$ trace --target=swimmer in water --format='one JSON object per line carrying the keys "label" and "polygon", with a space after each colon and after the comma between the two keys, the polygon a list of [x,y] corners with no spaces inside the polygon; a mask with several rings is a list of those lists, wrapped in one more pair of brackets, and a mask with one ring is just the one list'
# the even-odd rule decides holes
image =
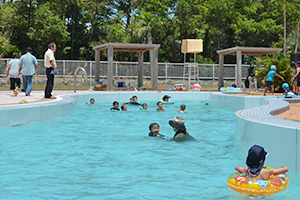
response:
{"label": "swimmer in water", "polygon": [[164,95],[162,99],[162,101],[165,101],[163,102],[168,103],[170,98],[172,98],[168,95]]}
{"label": "swimmer in water", "polygon": [[159,134],[160,129],[159,124],[155,123],[151,123],[149,126],[150,133],[149,134],[150,137],[164,137],[164,135]]}
{"label": "swimmer in water", "polygon": [[271,175],[274,174],[278,174],[287,172],[289,170],[287,166],[276,168],[267,169],[263,168],[266,157],[268,154],[264,149],[264,148],[258,145],[254,145],[249,149],[248,154],[246,161],[246,163],[248,167],[236,166],[235,168],[238,172],[242,173],[246,173],[246,177],[250,180],[268,180]]}
{"label": "swimmer in water", "polygon": [[95,104],[95,100],[96,99],[92,98],[90,99],[90,103],[86,102],[86,104]]}
{"label": "swimmer in water", "polygon": [[126,105],[122,105],[121,108],[122,111],[127,111],[127,106]]}
{"label": "swimmer in water", "polygon": [[187,105],[183,104],[180,106],[180,110],[177,112],[182,113],[186,113],[185,108],[186,110],[186,106]]}
{"label": "swimmer in water", "polygon": [[157,104],[158,108],[156,110],[160,112],[165,111],[165,108],[164,110],[163,105],[161,101],[158,101]]}
{"label": "swimmer in water", "polygon": [[186,128],[184,124],[185,122],[184,118],[177,116],[176,116],[174,120],[170,120],[169,123],[170,126],[174,128],[173,129],[175,132],[175,134],[171,140],[178,141],[182,141],[189,140],[193,139],[193,137],[189,135],[189,134],[186,130]]}
{"label": "swimmer in water", "polygon": [[120,111],[119,107],[118,109],[119,105],[118,101],[114,101],[113,103],[113,107],[109,110],[116,110]]}
{"label": "swimmer in water", "polygon": [[142,110],[147,110],[148,107],[146,103],[143,103],[141,108],[139,109]]}
{"label": "swimmer in water", "polygon": [[132,99],[131,97],[129,102],[127,101],[123,103],[123,105],[126,104],[131,104],[129,103],[133,102],[133,97]]}

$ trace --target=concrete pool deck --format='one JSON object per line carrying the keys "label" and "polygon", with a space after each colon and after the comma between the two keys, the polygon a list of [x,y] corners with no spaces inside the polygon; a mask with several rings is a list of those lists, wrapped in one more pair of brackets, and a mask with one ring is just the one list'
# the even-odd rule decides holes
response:
{"label": "concrete pool deck", "polygon": [[[12,91],[2,90],[0,92],[0,106],[14,105],[19,104],[22,100],[26,100],[29,103],[44,102],[50,102],[56,99],[45,99],[44,96],[44,90],[33,90],[31,94],[31,96],[25,96],[25,94],[24,92],[20,92],[17,97],[12,97]],[[75,93],[71,90],[56,90],[52,92],[54,96],[58,96],[68,94],[73,94]],[[86,92],[87,91],[82,91],[82,92]]]}

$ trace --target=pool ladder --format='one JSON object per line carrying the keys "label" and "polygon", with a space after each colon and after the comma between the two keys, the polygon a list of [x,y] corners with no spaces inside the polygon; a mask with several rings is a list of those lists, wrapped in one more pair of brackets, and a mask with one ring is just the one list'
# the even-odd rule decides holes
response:
{"label": "pool ladder", "polygon": [[76,77],[79,70],[82,70],[84,74],[82,76],[82,82],[83,80],[85,85],[87,82],[87,75],[86,71],[83,67],[79,67],[75,70],[74,77],[74,93],[76,93]]}

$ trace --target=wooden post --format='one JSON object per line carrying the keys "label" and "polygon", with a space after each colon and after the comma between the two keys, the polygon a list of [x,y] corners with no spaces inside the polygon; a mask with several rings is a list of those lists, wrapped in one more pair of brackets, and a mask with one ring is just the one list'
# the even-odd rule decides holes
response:
{"label": "wooden post", "polygon": [[109,91],[113,91],[113,55],[114,53],[113,48],[112,46],[108,46],[108,57],[107,74],[107,90]]}
{"label": "wooden post", "polygon": [[224,70],[224,56],[223,54],[219,54],[219,76],[218,85],[218,89],[219,89],[224,86],[223,78]]}
{"label": "wooden post", "polygon": [[151,70],[152,88],[153,90],[157,90],[158,88],[158,48],[154,48],[153,51],[153,59],[151,61]]}
{"label": "wooden post", "polygon": [[96,50],[95,53],[95,82],[98,82],[99,81],[100,69],[100,51]]}
{"label": "wooden post", "polygon": [[143,51],[139,51],[138,58],[138,86],[139,88],[143,86]]}
{"label": "wooden post", "polygon": [[237,64],[236,79],[236,86],[237,88],[241,88],[242,84],[242,65],[241,67],[242,63],[242,54],[241,50],[238,50],[236,54]]}

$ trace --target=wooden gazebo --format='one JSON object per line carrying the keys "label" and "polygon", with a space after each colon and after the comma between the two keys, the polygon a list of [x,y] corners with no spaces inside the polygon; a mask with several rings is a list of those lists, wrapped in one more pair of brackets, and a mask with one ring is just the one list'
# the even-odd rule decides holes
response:
{"label": "wooden gazebo", "polygon": [[283,50],[280,48],[274,48],[254,47],[235,47],[226,49],[216,51],[219,55],[219,76],[218,87],[220,88],[224,86],[223,78],[224,68],[224,55],[236,55],[237,68],[236,75],[236,84],[238,88],[240,88],[242,84],[242,66],[241,68],[242,62],[242,55],[252,55],[261,58],[261,56],[266,55],[272,53],[278,53]]}
{"label": "wooden gazebo", "polygon": [[142,87],[143,85],[143,53],[146,51],[152,51],[152,59],[150,55],[151,69],[151,75],[152,89],[157,90],[158,88],[157,80],[158,78],[158,49],[160,46],[160,44],[145,44],[125,43],[107,43],[94,47],[95,53],[95,81],[99,81],[100,63],[100,52],[103,51],[108,51],[108,55],[107,76],[107,90],[112,92],[113,88],[113,60],[114,52],[121,52],[119,51],[126,52],[137,52],[139,53],[138,58],[138,87]]}

